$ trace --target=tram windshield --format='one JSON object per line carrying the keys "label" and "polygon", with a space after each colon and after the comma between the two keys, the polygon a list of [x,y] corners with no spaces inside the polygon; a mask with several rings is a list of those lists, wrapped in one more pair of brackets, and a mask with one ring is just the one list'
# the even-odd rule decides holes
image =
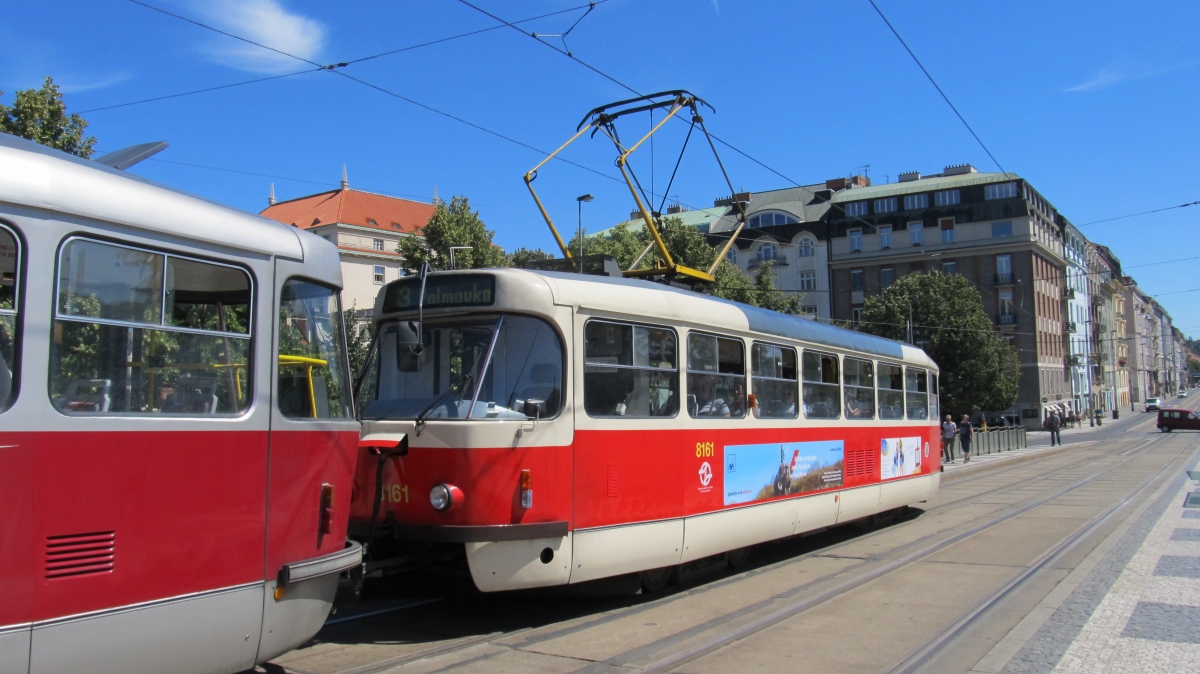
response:
{"label": "tram windshield", "polygon": [[553,417],[562,406],[563,352],[560,336],[546,323],[534,318],[516,315],[482,316],[424,321],[421,347],[397,344],[402,326],[396,322],[382,324],[368,363],[359,397],[366,399],[361,413],[364,419],[520,419]]}

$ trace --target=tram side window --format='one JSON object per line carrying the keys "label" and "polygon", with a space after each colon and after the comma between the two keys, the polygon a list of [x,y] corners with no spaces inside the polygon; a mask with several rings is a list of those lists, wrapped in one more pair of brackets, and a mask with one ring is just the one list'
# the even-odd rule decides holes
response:
{"label": "tram side window", "polygon": [[879,401],[879,415],[881,419],[904,419],[904,389],[903,370],[900,366],[883,363],[878,363],[879,377],[878,391]]}
{"label": "tram side window", "polygon": [[150,251],[82,239],[70,239],[60,251],[55,314],[51,342],[50,398],[62,413],[206,415],[239,414],[249,408],[251,382],[249,377],[251,280],[242,269]]}
{"label": "tram side window", "polygon": [[20,252],[18,238],[7,228],[0,224],[0,411],[6,409],[13,398],[15,393],[13,383],[16,370],[15,355],[16,327],[18,312],[18,276],[20,268]]}
{"label": "tram side window", "polygon": [[281,289],[278,334],[278,408],[284,416],[297,419],[314,418],[347,418],[351,416],[349,386],[339,291],[308,281],[290,278]]}
{"label": "tram side window", "polygon": [[762,418],[796,418],[798,412],[797,403],[797,358],[795,349],[768,344],[755,343],[752,348],[752,388],[757,404],[755,415]]}
{"label": "tram side window", "polygon": [[688,412],[693,417],[745,417],[746,411],[744,344],[739,340],[692,332],[688,338]]}
{"label": "tram side window", "polygon": [[929,375],[929,417],[935,419],[940,419],[939,400],[940,391],[937,374],[931,372]]}
{"label": "tram side window", "polygon": [[591,320],[585,326],[584,408],[589,416],[598,417],[622,416],[633,417],[674,417],[678,412],[678,369],[676,336],[673,329]]}
{"label": "tram side window", "polygon": [[846,406],[846,418],[851,419],[873,419],[875,415],[875,394],[873,370],[873,364],[869,361],[846,357],[843,362],[844,370],[844,395]]}
{"label": "tram side window", "polygon": [[806,417],[816,419],[834,419],[840,416],[839,374],[838,359],[836,355],[805,350],[802,358],[803,400]]}
{"label": "tram side window", "polygon": [[927,373],[924,369],[912,368],[906,368],[906,398],[908,418],[912,420],[923,420],[929,418],[927,378]]}

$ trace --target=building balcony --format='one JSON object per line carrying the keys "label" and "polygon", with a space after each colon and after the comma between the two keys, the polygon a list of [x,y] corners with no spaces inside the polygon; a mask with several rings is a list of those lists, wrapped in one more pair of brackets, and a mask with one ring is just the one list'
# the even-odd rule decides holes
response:
{"label": "building balcony", "polygon": [[997,324],[1003,326],[1015,326],[1016,322],[1016,314],[999,314],[997,317]]}
{"label": "building balcony", "polygon": [[1074,288],[1065,288],[1063,295],[1064,299],[1075,299],[1076,295],[1076,292]]}
{"label": "building balcony", "polygon": [[998,285],[1012,285],[1014,282],[1014,275],[1010,273],[995,274],[995,283]]}
{"label": "building balcony", "polygon": [[1077,323],[1073,321],[1067,323],[1068,331],[1072,333],[1077,332]]}

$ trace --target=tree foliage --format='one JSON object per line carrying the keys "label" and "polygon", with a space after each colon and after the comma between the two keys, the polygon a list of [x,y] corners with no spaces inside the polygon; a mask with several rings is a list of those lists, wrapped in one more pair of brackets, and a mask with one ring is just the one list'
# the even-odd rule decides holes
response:
{"label": "tree foliage", "polygon": [[529,249],[521,247],[511,253],[507,256],[506,265],[510,267],[521,268],[532,262],[554,259],[554,255],[539,248],[535,249]]}
{"label": "tree foliage", "polygon": [[862,313],[863,331],[900,341],[906,338],[906,325],[911,312],[914,340],[940,367],[941,408],[952,415],[971,414],[980,410],[1004,410],[1015,404],[1020,366],[1016,350],[997,335],[990,319],[984,311],[981,296],[963,277],[936,272],[909,274],[896,281],[880,295],[868,298]]}
{"label": "tree foliage", "polygon": [[430,262],[434,268],[450,269],[450,247],[470,247],[453,251],[454,266],[459,269],[470,269],[505,266],[507,258],[504,250],[493,243],[494,232],[487,228],[477,212],[471,210],[467,196],[454,196],[450,202],[438,201],[428,223],[421,229],[419,237],[406,237],[400,241],[398,251],[403,255],[406,272],[413,273],[418,271],[424,262]]}
{"label": "tree foliage", "polygon": [[[709,290],[714,296],[792,314],[798,312],[798,298],[778,290],[774,284],[774,274],[768,263],[759,267],[752,278],[727,261],[722,261],[714,273],[715,281]],[[694,228],[683,224],[679,218],[668,217],[663,219],[660,232],[668,251],[676,263],[695,269],[706,271],[717,258],[719,250],[708,243],[704,235]],[[584,236],[584,255],[603,253],[614,257],[622,269],[629,269],[653,239],[647,230],[635,231],[626,223],[622,223],[603,236]],[[661,257],[655,245],[639,262],[638,268],[648,268],[657,264]],[[567,246],[573,251],[579,250],[578,234]]]}
{"label": "tree foliage", "polygon": [[0,104],[0,131],[25,138],[50,147],[88,159],[94,153],[95,137],[83,136],[88,124],[79,114],[68,114],[59,89],[47,75],[41,88],[17,91],[12,107]]}

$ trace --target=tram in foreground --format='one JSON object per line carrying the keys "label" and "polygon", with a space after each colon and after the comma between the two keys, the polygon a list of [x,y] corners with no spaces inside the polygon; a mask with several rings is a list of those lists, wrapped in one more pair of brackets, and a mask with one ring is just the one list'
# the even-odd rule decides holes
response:
{"label": "tram in foreground", "polygon": [[107,167],[0,133],[0,513],[0,673],[33,674],[68,672],[234,672],[251,668],[301,644],[318,631],[331,607],[340,572],[361,564],[361,548],[345,537],[359,427],[352,413],[339,301],[340,267],[336,249],[316,236],[165,188]]}
{"label": "tram in foreground", "polygon": [[552,586],[636,573],[650,590],[664,584],[678,565],[723,554],[736,564],[747,547],[929,500],[939,487],[937,366],[924,352],[912,346],[642,280],[510,269],[438,272],[385,285],[375,305],[376,337],[359,392],[364,437],[391,442],[391,450],[361,453],[352,504],[351,535],[368,541],[373,565],[386,555],[412,560],[465,557],[475,584],[484,591]]}

